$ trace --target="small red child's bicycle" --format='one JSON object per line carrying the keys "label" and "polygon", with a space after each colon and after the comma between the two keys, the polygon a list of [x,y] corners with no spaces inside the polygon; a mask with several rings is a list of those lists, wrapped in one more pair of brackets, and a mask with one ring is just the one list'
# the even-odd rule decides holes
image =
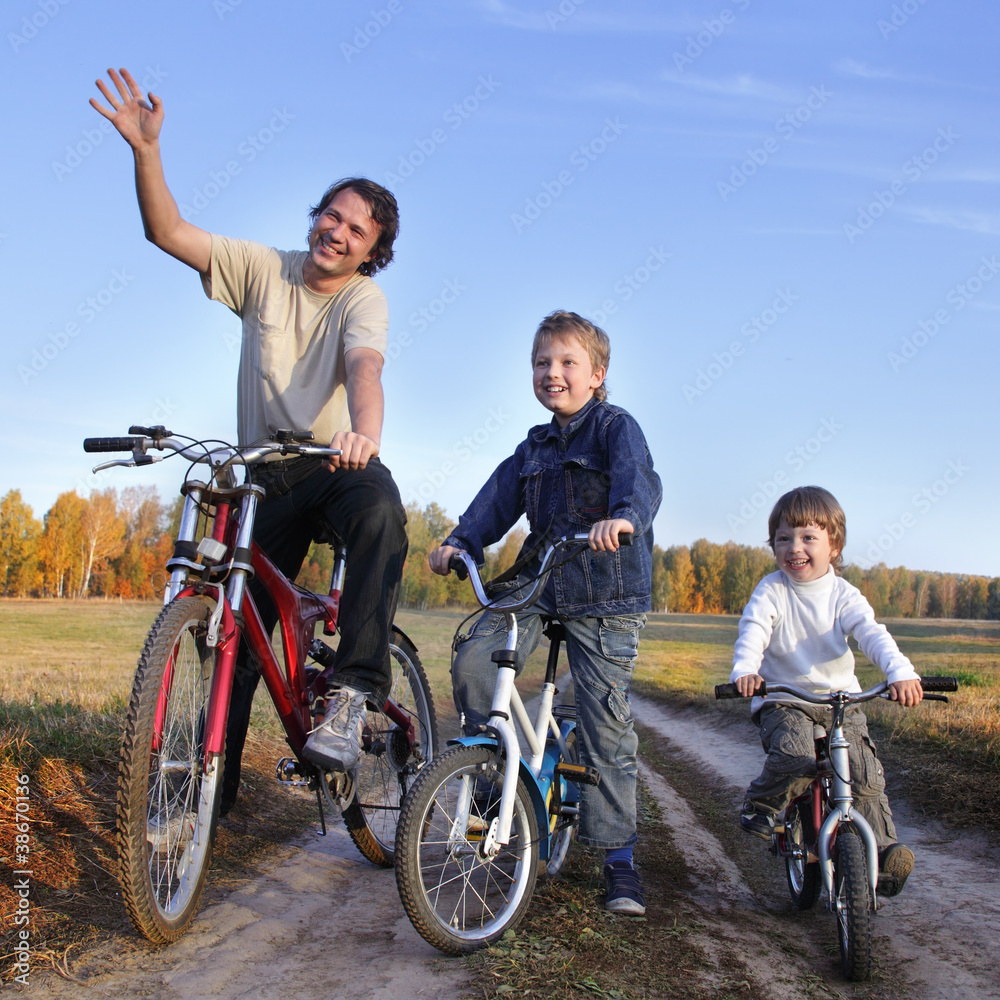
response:
{"label": "small red child's bicycle", "polygon": [[[148,453],[151,448],[177,454],[209,469],[208,483],[186,477],[181,492],[185,499],[162,610],[148,634],[134,677],[121,753],[117,808],[117,839],[123,899],[136,929],[153,942],[166,943],[182,935],[194,917],[207,873],[218,816],[230,696],[241,636],[248,643],[282,724],[293,755],[278,762],[277,780],[315,790],[322,824],[325,803],[342,811],[349,833],[362,854],[376,864],[392,867],[399,806],[416,776],[438,748],[437,724],[430,688],[413,643],[394,625],[391,638],[392,687],[385,704],[368,704],[361,759],[353,773],[325,772],[301,756],[308,733],[321,713],[335,650],[313,633],[320,622],[325,636],[335,635],[348,552],[335,541],[335,561],[329,594],[314,594],[286,579],[252,541],[255,512],[266,491],[252,482],[253,465],[271,454],[329,457],[339,452],[309,443],[313,435],[284,431],[246,448],[178,436],[162,427],[131,427],[128,437],[86,439],[87,452],[131,451],[131,458],[113,460],[96,467],[141,466],[164,460]],[[283,665],[279,662],[246,584],[254,574],[278,608]],[[246,482],[237,483],[237,467],[246,467]]]}

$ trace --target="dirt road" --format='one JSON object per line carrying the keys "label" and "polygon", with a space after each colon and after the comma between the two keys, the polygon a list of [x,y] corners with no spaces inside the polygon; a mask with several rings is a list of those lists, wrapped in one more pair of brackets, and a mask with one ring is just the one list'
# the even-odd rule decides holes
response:
{"label": "dirt road", "polygon": [[[915,849],[918,865],[902,896],[888,901],[876,917],[877,976],[874,985],[855,988],[838,979],[833,917],[820,906],[805,915],[790,912],[782,867],[759,841],[732,833],[739,793],[760,764],[760,752],[751,727],[720,727],[709,714],[679,713],[635,697],[634,716],[656,743],[658,753],[642,763],[642,776],[679,843],[688,844],[694,901],[704,914],[697,941],[711,956],[736,948],[764,993],[786,1000],[802,997],[860,996],[923,1000],[979,1000],[1000,996],[997,942],[1000,938],[1000,853],[981,838],[914,822],[901,802],[894,803],[901,838]],[[391,1000],[401,997],[452,1000],[473,996],[470,976],[461,960],[443,958],[416,935],[401,910],[392,873],[363,862],[342,828],[334,825],[326,839],[311,834],[284,850],[267,873],[204,909],[187,936],[171,947],[122,955],[106,945],[72,966],[85,985],[35,973],[26,995],[45,1000],[93,995],[120,998],[269,998]],[[708,789],[730,807],[705,811],[698,789]]]}

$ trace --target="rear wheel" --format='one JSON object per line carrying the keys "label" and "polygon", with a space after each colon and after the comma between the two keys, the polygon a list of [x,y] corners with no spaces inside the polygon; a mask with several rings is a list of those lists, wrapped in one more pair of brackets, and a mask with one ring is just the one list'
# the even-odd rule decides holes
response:
{"label": "rear wheel", "polygon": [[785,857],[787,881],[791,897],[798,910],[806,910],[812,907],[818,899],[822,886],[822,880],[818,861],[808,862],[808,845],[813,839],[809,832],[812,826],[812,820],[809,803],[798,803],[789,808],[789,815],[786,819],[784,837],[786,850],[792,853]]}
{"label": "rear wheel", "polygon": [[871,936],[870,891],[868,881],[865,849],[861,838],[850,825],[840,824],[835,847],[836,858],[834,875],[835,901],[842,968],[846,979],[856,981],[867,979],[871,969]]}
{"label": "rear wheel", "polygon": [[529,905],[537,875],[539,850],[536,815],[526,787],[519,774],[509,843],[491,855],[484,846],[498,813],[505,775],[494,767],[494,748],[487,746],[457,746],[444,753],[424,769],[402,806],[398,835],[396,875],[400,896],[409,919],[423,938],[443,952],[454,955],[472,952],[494,941],[519,923]]}
{"label": "rear wheel", "polygon": [[[579,812],[570,812],[566,810],[578,810],[579,806],[578,800],[571,804],[566,802],[567,795],[573,790],[573,785],[564,778],[557,778],[552,785],[549,804],[550,830],[549,857],[543,872],[550,877],[557,875],[564,865],[569,849],[576,836],[579,825]],[[577,764],[576,735],[575,730],[569,733],[566,738],[567,756],[562,759],[569,763]]]}
{"label": "rear wheel", "polygon": [[154,943],[167,943],[182,935],[194,917],[208,869],[219,808],[222,753],[205,762],[204,729],[216,651],[206,645],[207,625],[214,605],[207,598],[191,596],[179,599],[165,607],[150,631],[135,673],[122,747],[117,802],[117,837],[120,877],[125,905],[137,930]]}
{"label": "rear wheel", "polygon": [[381,708],[368,707],[362,745],[362,755],[354,775],[355,794],[343,812],[344,820],[353,841],[363,855],[375,864],[390,868],[394,864],[396,832],[402,802],[420,771],[434,755],[438,747],[437,722],[431,691],[422,665],[411,642],[394,626],[390,643],[392,677],[389,698],[404,715],[412,727],[412,735]]}

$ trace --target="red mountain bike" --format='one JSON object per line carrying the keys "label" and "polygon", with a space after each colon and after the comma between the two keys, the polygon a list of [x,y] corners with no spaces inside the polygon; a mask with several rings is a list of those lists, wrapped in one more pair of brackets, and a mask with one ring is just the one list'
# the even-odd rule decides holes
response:
{"label": "red mountain bike", "polygon": [[[123,899],[136,929],[153,942],[166,943],[179,937],[193,920],[208,869],[218,816],[229,706],[240,636],[249,644],[294,754],[277,763],[278,780],[315,789],[324,831],[323,804],[341,809],[349,834],[363,855],[376,864],[392,867],[399,806],[414,779],[439,746],[436,719],[429,684],[413,643],[394,625],[390,642],[393,686],[385,704],[368,704],[361,760],[353,773],[325,772],[301,756],[308,733],[321,716],[334,650],[313,633],[321,622],[324,636],[335,635],[348,552],[338,542],[329,594],[314,594],[287,580],[252,541],[255,513],[265,490],[252,482],[253,465],[271,454],[329,457],[339,452],[311,444],[311,435],[278,430],[274,438],[243,448],[178,436],[162,427],[131,427],[128,437],[86,439],[87,452],[131,451],[131,457],[103,463],[95,471],[114,466],[141,466],[164,460],[148,452],[162,449],[181,456],[210,470],[207,483],[187,477],[180,491],[185,498],[163,608],[147,636],[133,682],[121,755],[117,805],[117,839]],[[253,574],[278,608],[283,665],[279,661],[246,584]],[[246,482],[237,483],[237,467],[246,467]]]}

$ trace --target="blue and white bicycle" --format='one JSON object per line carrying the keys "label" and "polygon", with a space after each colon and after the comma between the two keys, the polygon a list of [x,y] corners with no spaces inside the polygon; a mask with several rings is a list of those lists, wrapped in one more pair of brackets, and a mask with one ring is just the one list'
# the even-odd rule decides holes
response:
{"label": "blue and white bicycle", "polygon": [[[506,646],[492,655],[498,667],[490,718],[480,733],[451,741],[452,746],[421,771],[402,804],[395,843],[397,884],[406,913],[423,938],[446,954],[468,953],[490,944],[519,923],[529,905],[539,869],[552,876],[561,869],[579,822],[579,783],[599,783],[599,773],[577,762],[575,743],[575,707],[554,705],[556,672],[563,629],[559,621],[548,621],[543,632],[551,639],[546,673],[535,721],[531,721],[515,685],[518,633],[516,613],[531,606],[543,591],[558,553],[564,549],[586,550],[587,534],[562,537],[546,548],[537,578],[513,600],[494,604],[487,595],[474,560],[464,551],[453,557],[452,566],[461,575],[467,570],[480,605],[505,616],[507,628]],[[522,754],[511,712],[522,730],[528,749]],[[632,537],[622,534],[618,541],[627,545]]]}

